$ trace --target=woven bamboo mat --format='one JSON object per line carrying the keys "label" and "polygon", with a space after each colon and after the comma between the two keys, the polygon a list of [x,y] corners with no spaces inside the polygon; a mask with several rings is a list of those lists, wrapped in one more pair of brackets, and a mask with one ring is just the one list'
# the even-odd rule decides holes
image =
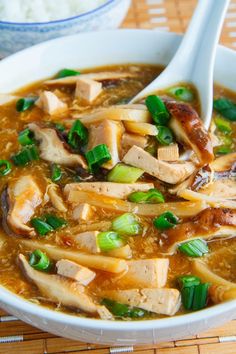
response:
{"label": "woven bamboo mat", "polygon": [[[24,323],[7,314],[0,310],[0,354],[56,354],[63,353],[72,354],[89,352],[92,354],[104,354],[109,353],[113,354],[123,352],[136,352],[142,354],[236,354],[236,320],[232,321],[221,327],[213,329],[194,337],[190,337],[174,342],[167,342],[160,344],[141,347],[115,348],[79,342],[61,338],[45,332]],[[141,28],[176,32],[181,33],[185,31],[193,11],[196,4],[196,0],[133,0],[129,13],[122,27],[129,28]],[[221,39],[221,43],[229,47],[236,49],[236,0],[231,0],[230,6],[227,14]]]}

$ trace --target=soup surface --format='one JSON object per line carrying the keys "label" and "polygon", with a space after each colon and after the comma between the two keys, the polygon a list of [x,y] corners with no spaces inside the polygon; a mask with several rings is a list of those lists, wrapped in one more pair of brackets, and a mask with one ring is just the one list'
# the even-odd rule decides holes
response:
{"label": "soup surface", "polygon": [[126,65],[97,68],[82,73],[67,69],[62,70],[54,79],[34,84],[11,95],[0,95],[0,182],[2,213],[2,226],[0,230],[0,285],[32,302],[79,316],[131,320],[163,317],[199,310],[212,304],[236,298],[236,179],[236,154],[235,150],[236,132],[236,95],[221,87],[215,86],[214,110],[209,133],[205,130],[199,117],[200,109],[197,94],[193,87],[183,84],[148,97],[135,106],[127,103],[161,72],[162,68],[148,65]]}

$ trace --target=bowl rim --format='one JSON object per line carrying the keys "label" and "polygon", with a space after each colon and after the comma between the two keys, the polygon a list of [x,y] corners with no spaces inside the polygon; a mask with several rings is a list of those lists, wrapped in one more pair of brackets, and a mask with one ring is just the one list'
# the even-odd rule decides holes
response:
{"label": "bowl rim", "polygon": [[21,26],[38,26],[40,27],[44,25],[51,25],[65,23],[65,22],[73,20],[78,19],[91,15],[95,14],[101,10],[105,9],[108,6],[116,2],[118,2],[121,0],[106,0],[105,3],[97,7],[92,10],[85,12],[82,13],[78,15],[70,17],[60,19],[51,21],[33,22],[21,22],[1,21],[0,19],[0,25],[12,25],[16,27]]}
{"label": "bowl rim", "polygon": [[[178,327],[187,323],[188,323],[188,326],[199,321],[206,321],[211,318],[222,315],[227,312],[232,314],[232,316],[236,316],[236,300],[232,300],[203,309],[199,311],[180,315],[172,317],[166,317],[158,319],[154,319],[134,321],[126,321],[118,320],[114,321],[83,317],[56,311],[34,303],[14,293],[1,285],[0,286],[0,304],[6,305],[7,311],[14,313],[14,312],[19,311],[22,315],[22,319],[27,322],[26,314],[32,315],[46,320],[84,328],[94,330],[102,330],[122,332],[129,330],[138,331],[160,329]],[[126,32],[129,33],[142,33],[148,36],[160,33],[163,35],[163,31],[157,31],[142,29],[124,29],[120,30],[116,30],[93,32],[72,35],[49,40],[25,49],[2,60],[4,62],[13,59],[23,52],[26,53],[37,48],[42,47],[47,43],[64,40],[62,38],[71,38],[79,36],[95,34],[98,36],[108,33]],[[236,56],[236,51],[221,45],[218,46],[218,51]],[[171,36],[177,38],[181,38],[181,35],[171,32],[165,32],[165,36]]]}
{"label": "bowl rim", "polygon": [[230,311],[233,315],[236,314],[236,300],[234,300],[219,304],[213,306],[199,311],[180,315],[171,317],[167,317],[155,319],[131,321],[117,320],[113,321],[94,318],[90,318],[82,317],[53,310],[37,304],[35,304],[26,299],[20,297],[4,287],[0,286],[0,292],[1,296],[0,303],[6,304],[8,306],[21,312],[23,307],[23,314],[26,313],[43,319],[49,321],[55,321],[59,323],[63,323],[69,325],[81,327],[94,330],[101,329],[112,331],[115,330],[121,332],[129,330],[135,330],[139,331],[146,330],[160,329],[180,326],[187,323],[189,325],[200,320],[206,320],[213,317],[218,316]]}

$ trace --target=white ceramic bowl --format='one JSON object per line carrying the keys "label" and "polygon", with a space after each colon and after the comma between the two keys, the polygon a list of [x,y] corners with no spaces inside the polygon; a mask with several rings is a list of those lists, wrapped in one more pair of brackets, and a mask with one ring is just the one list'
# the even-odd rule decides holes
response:
{"label": "white ceramic bowl", "polygon": [[[25,50],[10,57],[0,62],[0,93],[10,92],[30,83],[51,76],[63,67],[80,68],[80,69],[109,64],[144,63],[167,65],[180,43],[181,37],[170,33],[140,30],[120,30],[107,32],[81,34],[49,41]],[[26,301],[4,289],[0,287],[0,306],[8,312],[22,320],[35,326],[58,335],[87,342],[114,345],[148,344],[173,340],[196,334],[214,326],[218,326],[224,322],[236,317],[236,301],[227,302],[207,309],[185,315],[157,320],[138,321],[134,322],[116,321],[106,321],[82,318],[49,310]],[[236,52],[222,47],[218,47],[215,72],[215,80],[221,84],[236,91]]]}
{"label": "white ceramic bowl", "polygon": [[0,57],[4,57],[8,55],[38,43],[61,36],[68,35],[80,32],[89,31],[114,29],[118,27],[126,16],[131,0],[107,0],[104,4],[93,10],[73,17],[54,21],[37,23],[19,23],[0,21]]}

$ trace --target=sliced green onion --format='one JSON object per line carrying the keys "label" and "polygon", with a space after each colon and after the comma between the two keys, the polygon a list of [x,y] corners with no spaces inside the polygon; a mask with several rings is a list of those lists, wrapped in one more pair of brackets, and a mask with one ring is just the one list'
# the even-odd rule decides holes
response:
{"label": "sliced green onion", "polygon": [[218,129],[219,130],[224,133],[227,134],[231,134],[232,132],[232,127],[230,122],[220,116],[216,116],[214,119],[215,124]]}
{"label": "sliced green onion", "polygon": [[209,252],[208,246],[206,242],[200,239],[197,239],[187,242],[181,244],[178,248],[180,251],[190,257],[200,257]]}
{"label": "sliced green onion", "polygon": [[56,76],[56,78],[59,78],[57,79],[71,76],[76,76],[82,74],[78,71],[74,70],[65,68],[65,69],[60,70]]}
{"label": "sliced green onion", "polygon": [[128,199],[130,202],[139,203],[163,203],[165,202],[163,194],[159,191],[157,189],[153,188],[146,192],[135,192],[131,193],[128,197]]}
{"label": "sliced green onion", "polygon": [[62,177],[62,173],[61,169],[57,164],[53,164],[52,167],[51,178],[53,182],[55,182],[59,181]]}
{"label": "sliced green onion", "polygon": [[50,232],[52,232],[54,230],[53,227],[46,222],[40,218],[35,218],[31,219],[31,224],[35,229],[39,235],[43,236]]}
{"label": "sliced green onion", "polygon": [[159,143],[163,145],[170,145],[173,141],[174,140],[172,132],[168,127],[162,126],[158,126],[157,129],[158,129],[158,133],[156,137]]}
{"label": "sliced green onion", "polygon": [[9,174],[11,172],[12,168],[12,164],[7,160],[0,160],[0,176],[5,176]]}
{"label": "sliced green onion", "polygon": [[25,97],[27,98],[22,98],[17,101],[16,104],[16,110],[19,112],[23,112],[31,108],[35,103],[38,98],[39,97]]}
{"label": "sliced green onion", "polygon": [[228,154],[234,151],[232,149],[231,147],[222,145],[222,146],[217,147],[214,149],[214,153],[217,155],[221,155]]}
{"label": "sliced green onion", "polygon": [[103,144],[99,144],[101,145],[98,145],[91,150],[86,153],[85,156],[87,160],[90,172],[96,172],[97,169],[106,162],[112,159],[109,151],[107,145]]}
{"label": "sliced green onion", "polygon": [[162,214],[158,217],[154,219],[153,223],[156,228],[160,230],[165,230],[171,228],[172,228],[178,224],[178,220],[177,216],[175,216],[172,212],[168,212],[168,211]]}
{"label": "sliced green onion", "polygon": [[192,310],[196,311],[206,307],[208,294],[208,290],[210,285],[209,283],[201,283],[203,284],[196,285],[194,288],[194,293],[192,306]]}
{"label": "sliced green onion", "polygon": [[105,252],[108,251],[116,249],[124,246],[124,242],[122,238],[119,235],[119,234],[113,231],[105,231],[107,232],[102,232],[98,234],[97,239],[98,245],[101,251]]}
{"label": "sliced green onion", "polygon": [[224,117],[230,120],[231,121],[236,121],[236,104],[230,100],[225,98],[218,98],[220,99],[215,99],[213,103],[213,106],[216,111]]}
{"label": "sliced green onion", "polygon": [[65,220],[62,218],[60,218],[52,214],[48,214],[44,216],[45,219],[48,224],[55,230],[67,224],[66,220]]}
{"label": "sliced green onion", "polygon": [[121,163],[119,164],[118,164],[111,170],[107,176],[107,180],[110,182],[125,183],[134,183],[143,175],[144,171],[138,168],[130,166]]}
{"label": "sliced green onion", "polygon": [[189,287],[197,285],[201,283],[201,281],[199,277],[192,275],[183,275],[185,276],[180,276],[178,279],[178,281],[180,285],[181,289],[185,287]]}
{"label": "sliced green onion", "polygon": [[68,142],[72,147],[76,149],[78,148],[80,144],[83,145],[87,144],[88,140],[88,131],[86,127],[79,121],[81,120],[76,120],[73,124],[68,134]]}
{"label": "sliced green onion", "polygon": [[102,305],[106,306],[109,311],[115,316],[120,317],[139,318],[149,315],[150,313],[145,310],[135,307],[129,307],[128,305],[122,304],[112,300],[108,299],[103,299],[101,303]]}
{"label": "sliced green onion", "polygon": [[173,87],[169,89],[168,89],[167,93],[171,94],[171,95],[180,100],[186,102],[190,102],[194,100],[194,95],[193,91],[189,88],[182,86],[176,86],[178,87]]}
{"label": "sliced green onion", "polygon": [[49,259],[46,254],[41,251],[41,250],[38,249],[33,252],[32,252],[30,256],[29,263],[31,266],[32,267],[37,270],[46,272],[50,270],[52,265]]}
{"label": "sliced green onion", "polygon": [[122,235],[137,235],[141,233],[142,233],[142,229],[136,218],[134,214],[130,213],[126,213],[116,218],[112,221],[112,229]]}
{"label": "sliced green onion", "polygon": [[63,132],[65,131],[65,126],[61,123],[55,123],[54,127],[55,125],[55,127],[58,131]]}
{"label": "sliced green onion", "polygon": [[39,160],[39,155],[38,148],[34,145],[24,147],[21,151],[11,157],[12,160],[16,166],[24,166],[28,164],[30,162],[35,160]]}
{"label": "sliced green onion", "polygon": [[192,308],[193,301],[194,295],[195,286],[188,286],[183,288],[182,288],[181,292],[181,296],[183,307],[187,310],[191,310]]}
{"label": "sliced green onion", "polygon": [[34,139],[34,135],[33,132],[31,132],[28,128],[24,130],[19,133],[18,138],[19,143],[23,146],[30,145],[32,145],[34,142],[33,137]]}
{"label": "sliced green onion", "polygon": [[166,125],[169,120],[170,116],[170,115],[164,103],[160,97],[155,95],[151,95],[147,97],[145,101],[147,107],[152,116],[154,122],[159,125]]}

